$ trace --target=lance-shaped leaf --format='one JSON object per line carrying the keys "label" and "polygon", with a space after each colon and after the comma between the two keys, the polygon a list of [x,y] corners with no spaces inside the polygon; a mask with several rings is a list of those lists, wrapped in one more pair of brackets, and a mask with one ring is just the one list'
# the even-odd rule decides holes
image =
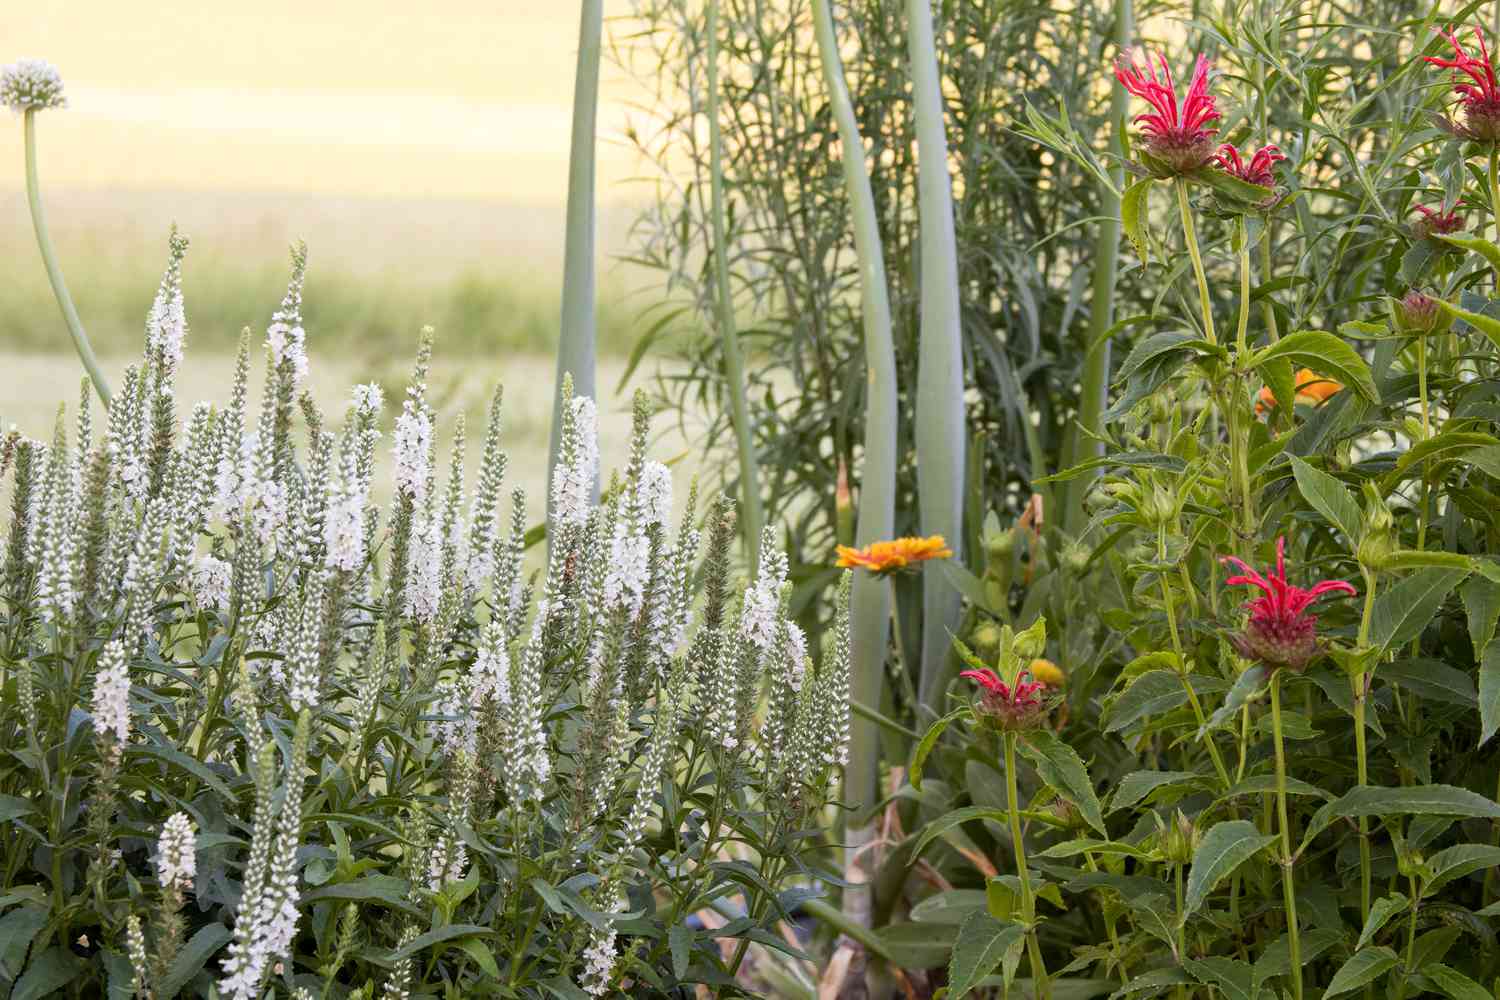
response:
{"label": "lance-shaped leaf", "polygon": [[1090,826],[1107,836],[1100,805],[1085,765],[1077,753],[1050,730],[1040,729],[1027,733],[1018,743],[1019,750],[1031,762],[1047,785],[1078,808],[1081,815]]}
{"label": "lance-shaped leaf", "polygon": [[1261,835],[1253,824],[1244,820],[1232,820],[1218,823],[1206,832],[1194,854],[1187,881],[1183,918],[1198,910],[1216,886],[1242,864],[1276,839],[1274,835]]}
{"label": "lance-shaped leaf", "polygon": [[1379,395],[1368,365],[1355,349],[1340,337],[1325,331],[1308,330],[1291,333],[1275,343],[1254,353],[1251,357],[1250,366],[1257,369],[1273,360],[1284,359],[1294,364],[1311,368],[1319,374],[1336,380],[1369,402],[1379,403]]}
{"label": "lance-shaped leaf", "polygon": [[999,965],[1008,950],[1024,938],[1024,928],[1019,924],[997,920],[983,908],[971,914],[960,927],[949,964],[949,996],[956,1000],[970,992]]}

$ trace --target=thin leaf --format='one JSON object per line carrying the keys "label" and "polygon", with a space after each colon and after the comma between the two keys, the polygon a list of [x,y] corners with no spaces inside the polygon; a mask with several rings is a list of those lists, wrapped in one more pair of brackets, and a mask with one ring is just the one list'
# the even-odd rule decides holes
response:
{"label": "thin leaf", "polygon": [[982,909],[971,914],[960,927],[949,963],[949,996],[955,1000],[967,994],[998,966],[1009,948],[1024,937],[1024,928],[1019,924],[999,921]]}
{"label": "thin leaf", "polygon": [[1100,804],[1084,763],[1077,753],[1049,729],[1040,729],[1026,734],[1018,743],[1018,748],[1036,768],[1045,783],[1061,796],[1074,804],[1086,822],[1107,837]]}
{"label": "thin leaf", "polygon": [[1355,990],[1375,981],[1398,964],[1399,958],[1393,949],[1382,947],[1366,947],[1358,951],[1336,972],[1322,996],[1327,998]]}
{"label": "thin leaf", "polygon": [[1274,835],[1261,835],[1253,824],[1243,819],[1219,822],[1206,832],[1193,856],[1186,887],[1184,917],[1197,911],[1216,886],[1242,864],[1276,839]]}

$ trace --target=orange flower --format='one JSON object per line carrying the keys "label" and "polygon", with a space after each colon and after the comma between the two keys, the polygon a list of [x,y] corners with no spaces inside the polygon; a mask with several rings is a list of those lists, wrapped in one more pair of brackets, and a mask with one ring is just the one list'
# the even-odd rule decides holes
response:
{"label": "orange flower", "polygon": [[[1317,406],[1344,388],[1342,384],[1317,374],[1307,367],[1296,371],[1295,379],[1296,389],[1296,401]],[[1261,391],[1256,403],[1256,415],[1261,415],[1277,404],[1270,386],[1266,386]]]}
{"label": "orange flower", "polygon": [[841,568],[862,568],[882,576],[905,569],[911,565],[933,559],[948,559],[954,554],[941,535],[925,538],[905,537],[887,541],[876,542],[862,549],[841,546],[837,547],[838,560],[837,565]]}

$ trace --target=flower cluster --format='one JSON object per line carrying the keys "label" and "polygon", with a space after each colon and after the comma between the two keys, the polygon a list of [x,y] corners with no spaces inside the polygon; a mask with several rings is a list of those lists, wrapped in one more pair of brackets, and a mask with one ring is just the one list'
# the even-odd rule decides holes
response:
{"label": "flower cluster", "polygon": [[1225,584],[1254,586],[1262,591],[1262,595],[1247,602],[1249,617],[1243,629],[1232,637],[1233,645],[1242,656],[1274,668],[1284,667],[1299,672],[1322,653],[1322,646],[1316,635],[1317,617],[1307,612],[1312,604],[1324,594],[1337,593],[1352,596],[1358,592],[1346,581],[1320,581],[1308,590],[1289,584],[1286,576],[1285,537],[1277,539],[1277,558],[1275,570],[1263,575],[1238,558],[1231,556],[1223,557],[1223,561],[1237,566],[1242,572],[1227,579]]}
{"label": "flower cluster", "polygon": [[18,114],[26,112],[67,107],[61,78],[56,68],[44,60],[23,59],[0,69],[0,102]]}
{"label": "flower cluster", "polygon": [[[849,708],[847,584],[822,656],[790,616],[787,556],[769,532],[742,598],[732,580],[733,502],[720,498],[711,509],[705,557],[696,486],[679,492],[669,467],[648,457],[650,406],[638,395],[628,464],[601,498],[595,403],[565,391],[545,566],[534,584],[525,579],[528,520],[524,495],[513,493],[508,532],[499,516],[507,461],[500,447],[500,394],[494,396],[474,487],[467,486],[463,418],[447,446],[426,388],[432,333],[425,330],[390,444],[395,496],[384,510],[374,497],[383,395],[377,386],[356,386],[334,425],[309,393],[301,301],[307,253],[295,247],[288,291],[266,330],[264,391],[256,406],[249,393],[251,341],[242,338],[232,381],[219,404],[200,404],[180,418],[175,400],[186,330],[182,269],[188,241],[173,233],[166,271],[148,315],[143,358],[126,371],[99,442],[85,408],[73,443],[61,418],[51,443],[7,437],[0,460],[15,475],[15,512],[3,573],[12,614],[45,641],[49,656],[80,663],[101,765],[91,814],[101,872],[124,864],[115,829],[161,829],[153,860],[164,907],[130,955],[144,983],[166,968],[210,908],[186,905],[197,873],[196,835],[187,811],[147,818],[152,802],[182,802],[213,834],[248,829],[248,843],[211,877],[217,898],[235,899],[231,938],[216,959],[219,996],[249,1000],[308,952],[298,942],[308,860],[351,848],[345,826],[305,818],[304,801],[321,769],[339,765],[372,812],[406,809],[404,796],[371,793],[367,785],[423,789],[424,813],[382,818],[408,832],[396,861],[381,841],[354,864],[405,871],[412,901],[445,893],[471,873],[474,828],[518,853],[568,833],[549,880],[582,887],[600,913],[621,913],[647,866],[637,857],[660,814],[660,781],[695,760],[716,759],[714,794],[756,802],[782,838],[813,824],[848,753]],[[596,992],[613,991],[623,927],[607,921],[591,945],[546,970]],[[114,793],[130,743],[175,762],[196,755],[177,790],[156,776],[151,797]],[[35,707],[43,685],[30,686],[40,660],[14,672],[23,703]],[[529,880],[488,889],[545,910]],[[418,966],[400,963],[386,987],[407,990]],[[195,803],[206,775],[223,801],[203,811]]]}
{"label": "flower cluster", "polygon": [[1221,117],[1210,89],[1210,63],[1204,55],[1197,57],[1186,94],[1179,97],[1170,69],[1164,57],[1157,54],[1155,66],[1148,52],[1143,58],[1134,52],[1128,52],[1116,62],[1115,77],[1128,92],[1146,101],[1153,110],[1137,116],[1135,120],[1141,127],[1141,146],[1149,166],[1163,177],[1190,173],[1207,164],[1214,155],[1214,140],[1217,130],[1208,126]]}
{"label": "flower cluster", "polygon": [[1444,118],[1443,123],[1454,135],[1476,142],[1492,145],[1500,142],[1500,89],[1482,32],[1476,28],[1473,33],[1478,53],[1477,57],[1465,49],[1451,28],[1440,33],[1452,49],[1452,57],[1436,56],[1424,57],[1427,63],[1454,70],[1453,90],[1458,96],[1462,119]]}
{"label": "flower cluster", "polygon": [[976,708],[980,715],[991,720],[1002,730],[1013,730],[1029,728],[1038,724],[1045,709],[1043,694],[1047,685],[1031,677],[1029,671],[1022,671],[1013,685],[1005,682],[992,668],[964,670],[959,676],[973,681],[980,687],[980,697]]}

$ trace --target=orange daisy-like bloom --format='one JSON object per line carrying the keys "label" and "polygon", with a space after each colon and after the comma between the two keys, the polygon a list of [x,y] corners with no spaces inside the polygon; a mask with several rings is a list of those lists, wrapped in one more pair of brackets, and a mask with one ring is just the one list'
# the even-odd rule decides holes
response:
{"label": "orange daisy-like bloom", "polygon": [[838,560],[837,565],[841,568],[861,568],[882,576],[905,569],[914,564],[934,559],[948,559],[954,554],[941,535],[925,538],[907,537],[873,543],[861,549],[842,546],[837,547]]}
{"label": "orange daisy-like bloom", "polygon": [[[1344,386],[1338,382],[1320,375],[1307,368],[1302,368],[1295,373],[1296,401],[1315,405],[1319,405],[1335,394],[1343,390]],[[1276,399],[1270,387],[1266,386],[1261,390],[1256,403],[1256,414],[1260,415],[1276,405]]]}

